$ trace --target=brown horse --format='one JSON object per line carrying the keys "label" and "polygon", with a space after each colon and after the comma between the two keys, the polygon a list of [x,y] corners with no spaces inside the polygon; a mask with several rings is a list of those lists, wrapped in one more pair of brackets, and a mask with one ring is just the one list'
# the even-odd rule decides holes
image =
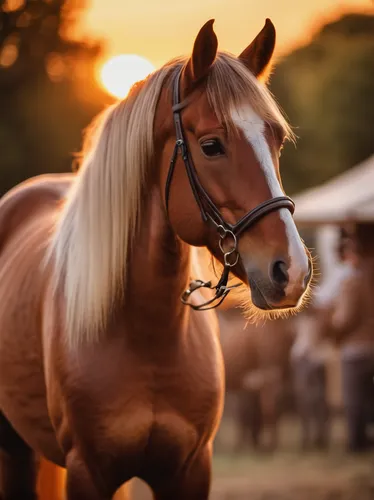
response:
{"label": "brown horse", "polygon": [[[67,500],[107,500],[132,477],[139,477],[151,486],[156,499],[207,499],[210,485],[212,442],[222,410],[224,376],[215,314],[184,306],[180,299],[191,275],[191,246],[206,246],[224,265],[224,273],[214,296],[220,300],[227,294],[227,275],[230,270],[245,284],[249,284],[254,305],[265,310],[297,308],[303,300],[311,275],[309,257],[292,220],[292,202],[285,197],[279,181],[278,157],[282,142],[291,131],[259,77],[267,70],[275,45],[275,30],[270,21],[238,58],[218,51],[211,20],[200,29],[190,58],[174,60],[134,87],[127,98],[108,110],[89,136],[78,175],[47,176],[28,181],[3,197],[0,206],[0,379],[2,500],[26,500],[35,498],[34,454],[67,469],[66,496]],[[182,297],[196,308],[202,297],[195,281]]]}
{"label": "brown horse", "polygon": [[253,324],[245,324],[245,319],[232,311],[220,314],[221,336],[221,341],[226,374],[226,391],[235,395],[236,409],[235,416],[237,431],[236,450],[241,451],[251,443],[256,449],[264,444],[264,449],[275,450],[278,445],[278,425],[284,403],[291,384],[291,378],[289,360],[293,337],[293,319],[278,319],[257,325]]}

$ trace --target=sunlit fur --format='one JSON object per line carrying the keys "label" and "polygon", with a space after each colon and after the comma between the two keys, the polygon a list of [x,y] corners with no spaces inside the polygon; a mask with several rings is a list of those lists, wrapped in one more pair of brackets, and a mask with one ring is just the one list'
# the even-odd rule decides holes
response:
{"label": "sunlit fur", "polygon": [[[306,249],[310,257],[313,268],[312,281],[298,306],[294,308],[288,308],[280,310],[262,310],[255,306],[251,300],[251,296],[247,286],[242,285],[232,289],[229,295],[226,299],[226,305],[228,304],[232,307],[240,308],[243,315],[250,323],[256,324],[260,324],[266,321],[281,318],[286,318],[292,315],[296,315],[311,302],[314,290],[319,274],[317,270],[316,258],[309,254],[309,251]],[[191,277],[201,279],[204,281],[211,281],[213,285],[218,281],[223,269],[223,265],[211,255],[209,251],[205,248],[193,248],[191,262]],[[238,279],[231,275],[228,286],[239,283]],[[211,298],[214,292],[206,291],[204,295],[207,298]]]}
{"label": "sunlit fur", "polygon": [[[247,288],[242,286],[232,290],[232,299],[236,301],[238,305],[241,309],[245,318],[251,323],[258,324],[270,319],[286,318],[297,314],[310,303],[315,284],[316,274],[313,269],[313,276],[312,281],[296,307],[276,310],[263,310],[256,307],[252,302]],[[314,269],[314,259],[311,258],[311,263]]]}
{"label": "sunlit fur", "polygon": [[[98,119],[88,133],[82,155],[82,163],[75,182],[69,193],[54,232],[48,257],[53,260],[55,290],[61,288],[64,292],[66,312],[66,339],[70,346],[97,340],[106,325],[114,304],[122,297],[127,283],[130,249],[142,218],[141,195],[146,183],[147,173],[154,164],[154,134],[153,125],[158,100],[165,85],[170,88],[171,76],[186,63],[187,59],[178,58],[172,61],[135,86],[126,99],[111,107]],[[234,127],[231,117],[233,107],[249,102],[256,113],[264,120],[281,126],[288,137],[292,137],[291,130],[265,86],[256,80],[239,60],[225,53],[219,53],[207,79],[206,87],[207,97],[216,115],[229,129]]]}

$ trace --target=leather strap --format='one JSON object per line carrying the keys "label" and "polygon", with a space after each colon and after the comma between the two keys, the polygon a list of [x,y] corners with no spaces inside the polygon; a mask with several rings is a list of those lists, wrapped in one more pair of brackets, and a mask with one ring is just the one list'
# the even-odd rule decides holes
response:
{"label": "leather strap", "polygon": [[[251,227],[269,213],[282,208],[286,208],[293,214],[295,207],[293,200],[287,196],[276,197],[263,202],[245,215],[233,225],[226,222],[223,218],[219,210],[209,196],[200,181],[193,163],[183,131],[181,112],[188,104],[188,99],[180,103],[180,81],[182,70],[180,70],[174,80],[172,109],[173,113],[176,137],[176,142],[172,156],[165,186],[165,198],[167,214],[169,211],[169,204],[170,190],[178,155],[181,154],[192,191],[204,222],[210,222],[216,229],[220,239],[219,243],[224,259],[224,268],[220,279],[214,287],[210,281],[195,280],[191,282],[189,287],[181,297],[182,302],[196,310],[204,310],[214,308],[221,304],[232,288],[240,286],[240,284],[227,286],[230,270],[237,264],[239,257],[237,250],[237,239],[243,232]],[[215,295],[209,300],[199,305],[195,305],[189,301],[191,294],[198,289],[203,287],[215,290]],[[228,237],[232,239],[232,246],[227,252],[224,248],[224,240]]]}
{"label": "leather strap", "polygon": [[170,165],[165,187],[165,192],[166,208],[168,213],[169,204],[170,190],[176,163],[179,151],[181,154],[192,191],[204,222],[211,221],[216,227],[221,226],[238,236],[245,230],[256,223],[260,219],[264,216],[273,211],[282,208],[287,208],[293,213],[295,208],[293,200],[287,196],[283,196],[270,199],[263,202],[243,217],[233,225],[226,222],[223,218],[220,212],[200,182],[190,154],[188,148],[184,135],[181,114],[182,109],[184,109],[188,102],[180,103],[180,83],[181,71],[179,71],[175,79],[173,87],[173,112],[176,135],[176,142]]}

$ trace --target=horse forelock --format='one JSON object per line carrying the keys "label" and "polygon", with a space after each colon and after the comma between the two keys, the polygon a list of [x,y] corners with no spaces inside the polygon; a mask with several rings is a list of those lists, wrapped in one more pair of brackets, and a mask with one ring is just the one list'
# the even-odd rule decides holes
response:
{"label": "horse forelock", "polygon": [[[83,149],[81,166],[58,219],[48,254],[48,260],[52,260],[54,268],[53,283],[54,293],[63,293],[65,305],[65,330],[67,343],[73,347],[85,342],[92,342],[100,339],[100,333],[104,331],[114,305],[123,294],[126,288],[131,245],[135,238],[142,216],[142,193],[154,156],[154,124],[157,106],[162,91],[170,76],[187,62],[187,58],[177,58],[156,71],[143,82],[134,87],[127,98],[106,110],[88,131]],[[206,82],[207,97],[215,113],[228,127],[232,126],[232,108],[249,98],[253,107],[264,119],[276,121],[291,135],[290,129],[267,89],[261,85],[237,59],[227,54],[219,53]]]}
{"label": "horse forelock", "polygon": [[209,74],[207,82],[207,96],[210,104],[214,112],[225,127],[230,131],[234,131],[237,127],[234,117],[236,112],[240,111],[245,107],[249,105],[254,112],[263,120],[271,125],[275,125],[282,129],[285,138],[292,140],[295,138],[291,128],[271,93],[265,85],[253,75],[239,59],[228,53],[220,52]]}

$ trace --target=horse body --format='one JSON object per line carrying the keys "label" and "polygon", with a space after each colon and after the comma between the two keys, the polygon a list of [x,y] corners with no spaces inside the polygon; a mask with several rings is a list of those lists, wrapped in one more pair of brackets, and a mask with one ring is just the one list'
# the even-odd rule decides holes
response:
{"label": "horse body", "polygon": [[289,356],[292,342],[293,330],[292,320],[281,319],[270,321],[260,325],[246,324],[244,318],[234,311],[228,311],[222,325],[222,346],[226,375],[226,390],[236,395],[236,411],[235,416],[237,428],[237,440],[236,447],[238,451],[243,450],[249,443],[256,448],[261,446],[273,450],[278,446],[278,428],[279,418],[282,413],[282,405],[290,385]]}
{"label": "horse body", "polygon": [[42,451],[46,457],[58,463],[64,462],[50,419],[47,405],[44,366],[44,352],[42,336],[42,299],[46,290],[45,274],[41,268],[41,264],[46,248],[47,235],[52,228],[54,220],[53,215],[68,184],[66,176],[61,176],[60,180],[52,176],[42,178],[39,184],[28,182],[17,188],[3,199],[0,208],[1,244],[0,258],[1,280],[2,284],[0,309],[1,325],[0,360],[0,374],[2,381],[0,389],[0,407],[13,426],[31,448]]}
{"label": "horse body", "polygon": [[[176,291],[184,274],[180,266],[188,272],[188,260],[176,251],[167,263],[174,272],[165,276],[164,266],[160,266],[159,252],[153,256],[152,250],[141,244],[133,258],[134,274],[129,276],[129,292],[124,309],[116,316],[104,341],[79,353],[66,353],[62,360],[52,360],[51,367],[55,374],[63,400],[75,400],[67,415],[61,407],[61,398],[53,391],[50,395],[53,407],[57,408],[54,418],[65,447],[66,460],[85,461],[91,470],[104,475],[109,483],[108,496],[123,483],[135,476],[147,481],[156,492],[168,477],[178,477],[181,467],[200,455],[209,454],[208,446],[216,425],[222,403],[222,367],[215,320],[209,312],[195,320],[196,312],[183,310],[176,300]],[[143,275],[152,277],[151,284],[145,285],[138,277],[137,266],[141,266]],[[174,491],[173,495],[194,495],[184,483],[185,491]],[[74,441],[74,433],[79,433],[78,449],[82,456],[76,457],[77,445]],[[151,209],[153,224],[145,224],[145,228],[154,228],[156,216]],[[71,420],[73,428],[63,425],[67,418]],[[55,327],[56,342],[63,338]],[[160,236],[164,232],[157,227]],[[173,489],[170,479],[168,487]]]}
{"label": "horse body", "polygon": [[[46,236],[51,230],[67,182],[64,176],[47,182],[38,179],[18,188],[3,204],[0,213],[6,219],[15,215],[17,220],[9,238],[3,236],[1,257],[5,264],[1,266],[5,296],[0,313],[4,326],[0,346],[0,373],[5,382],[0,389],[0,402],[2,410],[18,433],[30,447],[58,465],[66,466],[66,457],[74,450],[75,432],[79,431],[79,446],[95,468],[109,467],[114,484],[113,491],[132,476],[138,476],[151,483],[169,474],[176,475],[181,464],[186,462],[195,453],[208,453],[207,444],[218,422],[222,404],[222,365],[215,315],[210,311],[199,313],[187,309],[177,303],[178,287],[183,268],[188,272],[188,258],[180,256],[186,248],[174,254],[175,263],[168,261],[172,274],[165,276],[164,267],[159,265],[159,251],[152,260],[152,250],[141,244],[133,260],[134,272],[126,307],[114,320],[104,343],[84,350],[83,356],[66,351],[59,321],[59,304],[55,302],[48,283],[48,269],[41,267],[46,249]],[[165,224],[160,213],[156,216],[157,195],[152,198],[149,214],[153,223],[144,225],[165,239]],[[145,287],[137,278],[136,267],[140,265],[154,286]],[[164,313],[163,320],[152,323],[152,312],[158,316],[161,309]],[[79,401],[68,412],[64,402],[71,399]],[[103,464],[101,457],[111,456],[110,463]],[[30,212],[27,202],[38,200]],[[69,418],[74,421],[74,430],[67,424]],[[149,240],[149,235],[141,234],[140,239]],[[39,299],[44,296],[46,301],[42,307]],[[175,318],[170,317],[170,309],[175,311]]]}
{"label": "horse body", "polygon": [[[0,446],[7,455],[0,460],[3,500],[35,500],[35,453],[67,468],[67,500],[110,500],[118,488],[136,475],[150,484],[157,500],[209,498],[212,441],[222,412],[224,374],[218,335],[218,323],[213,313],[188,308],[179,300],[189,281],[192,263],[191,246],[206,246],[225,268],[221,280],[225,290],[229,271],[251,286],[253,302],[265,310],[296,308],[302,303],[311,275],[309,259],[292,219],[293,202],[282,194],[277,167],[279,150],[289,128],[269,94],[255,79],[267,68],[274,48],[275,31],[270,21],[240,57],[217,55],[217,40],[210,21],[199,31],[191,59],[167,64],[131,91],[129,97],[109,110],[94,131],[78,175],[49,176],[29,181],[4,197],[0,206],[0,411]],[[172,104],[170,87],[176,82],[183,101]],[[201,303],[203,292],[194,290],[191,306]],[[240,101],[253,100],[253,110]],[[244,117],[237,108],[247,109]]]}

